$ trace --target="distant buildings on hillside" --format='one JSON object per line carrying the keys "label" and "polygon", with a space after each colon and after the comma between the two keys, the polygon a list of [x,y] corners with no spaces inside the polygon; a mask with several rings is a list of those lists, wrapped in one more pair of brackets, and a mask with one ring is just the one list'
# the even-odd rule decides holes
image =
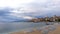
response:
{"label": "distant buildings on hillside", "polygon": [[55,16],[49,17],[47,16],[43,18],[36,18],[35,20],[35,18],[29,21],[32,22],[60,22],[60,16],[53,15]]}

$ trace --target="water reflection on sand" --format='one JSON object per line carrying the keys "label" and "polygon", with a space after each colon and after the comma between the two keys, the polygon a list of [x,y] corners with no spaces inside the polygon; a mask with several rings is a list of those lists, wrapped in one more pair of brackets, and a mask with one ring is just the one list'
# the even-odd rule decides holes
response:
{"label": "water reflection on sand", "polygon": [[6,34],[10,32],[19,31],[28,29],[26,30],[32,30],[34,28],[38,29],[39,28],[43,26],[46,26],[46,23],[42,22],[38,23],[34,23],[22,22],[15,22],[11,23],[0,23],[0,32],[1,34],[6,33]]}

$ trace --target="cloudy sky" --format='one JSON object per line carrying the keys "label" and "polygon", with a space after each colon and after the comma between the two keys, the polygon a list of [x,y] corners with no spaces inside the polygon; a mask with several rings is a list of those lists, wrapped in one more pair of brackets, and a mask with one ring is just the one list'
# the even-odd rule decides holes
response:
{"label": "cloudy sky", "polygon": [[47,16],[60,15],[60,0],[0,0],[0,21],[12,21],[26,19],[31,19],[35,17],[43,16]]}

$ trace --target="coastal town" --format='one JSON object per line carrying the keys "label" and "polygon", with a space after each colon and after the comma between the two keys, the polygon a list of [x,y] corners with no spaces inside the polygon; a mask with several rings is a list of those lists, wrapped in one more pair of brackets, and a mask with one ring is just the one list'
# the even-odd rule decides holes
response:
{"label": "coastal town", "polygon": [[43,18],[35,18],[30,20],[30,22],[60,22],[60,16],[59,16],[53,15],[55,16],[49,17],[47,16]]}

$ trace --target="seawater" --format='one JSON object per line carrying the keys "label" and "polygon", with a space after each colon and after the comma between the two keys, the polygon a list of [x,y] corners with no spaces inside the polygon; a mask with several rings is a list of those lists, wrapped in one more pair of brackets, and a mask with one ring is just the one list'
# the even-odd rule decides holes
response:
{"label": "seawater", "polygon": [[34,28],[38,28],[44,26],[46,26],[46,23],[44,22],[35,23],[29,22],[8,22],[4,23],[0,22],[0,34],[8,34],[10,32],[19,31],[32,28],[33,29]]}

